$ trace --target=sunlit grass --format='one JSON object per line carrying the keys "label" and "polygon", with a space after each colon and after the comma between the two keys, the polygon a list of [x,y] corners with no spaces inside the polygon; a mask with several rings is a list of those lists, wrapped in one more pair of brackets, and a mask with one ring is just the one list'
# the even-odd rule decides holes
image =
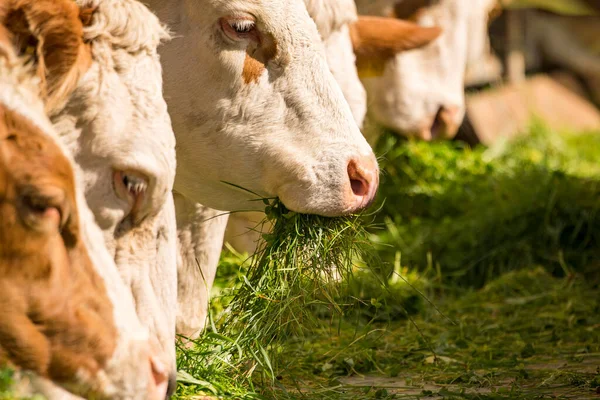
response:
{"label": "sunlit grass", "polygon": [[574,135],[559,135],[538,124],[533,126],[530,134],[516,141],[488,149],[482,148],[470,149],[458,143],[401,142],[391,135],[381,142],[381,151],[385,153],[383,181],[380,194],[387,199],[378,217],[387,229],[374,232],[371,239],[380,244],[380,256],[390,264],[401,251],[403,263],[421,270],[434,267],[448,284],[481,286],[488,280],[509,271],[541,263],[553,273],[567,274],[571,271],[593,272],[600,253],[600,164],[600,135],[593,133]]}
{"label": "sunlit grass", "polygon": [[[302,338],[305,332],[335,324],[356,302],[347,288],[353,274],[365,269],[365,249],[369,244],[364,226],[364,217],[355,216],[332,218],[300,214],[289,211],[278,201],[266,202],[266,216],[272,223],[272,230],[263,236],[263,241],[257,252],[237,276],[232,289],[224,291],[217,301],[222,309],[219,315],[212,315],[210,327],[192,348],[180,349],[179,367],[189,375],[205,377],[205,382],[195,382],[188,376],[182,376],[181,381],[201,386],[210,393],[228,393],[247,398],[254,398],[254,384],[259,381],[263,387],[274,383],[286,361],[282,345],[289,337]],[[239,382],[239,387],[225,385],[219,388],[219,382]]]}

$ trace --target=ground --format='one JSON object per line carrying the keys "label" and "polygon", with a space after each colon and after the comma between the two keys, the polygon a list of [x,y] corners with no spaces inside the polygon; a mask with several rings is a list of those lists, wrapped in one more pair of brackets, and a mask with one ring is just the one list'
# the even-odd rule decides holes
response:
{"label": "ground", "polygon": [[[539,267],[504,275],[481,289],[427,294],[434,304],[425,303],[417,314],[397,321],[364,323],[357,329],[356,324],[348,323],[331,327],[300,340],[287,342],[285,353],[286,362],[280,366],[280,373],[274,385],[266,384],[262,387],[264,398],[311,399],[434,399],[600,399],[600,297],[597,289],[578,277],[555,278]],[[190,395],[199,387],[182,385],[178,399],[196,399],[198,394]],[[222,392],[224,398],[242,398],[243,392],[231,395]]]}
{"label": "ground", "polygon": [[477,291],[439,295],[435,303],[438,309],[429,306],[411,319],[383,324],[371,324],[354,333],[350,327],[343,330],[348,334],[339,335],[332,332],[305,342],[292,364],[300,368],[306,382],[317,379],[329,390],[307,398],[357,399],[376,398],[472,398],[491,399],[566,398],[579,399],[600,397],[600,307],[598,291],[579,280],[559,279],[549,276],[542,268],[507,275]]}

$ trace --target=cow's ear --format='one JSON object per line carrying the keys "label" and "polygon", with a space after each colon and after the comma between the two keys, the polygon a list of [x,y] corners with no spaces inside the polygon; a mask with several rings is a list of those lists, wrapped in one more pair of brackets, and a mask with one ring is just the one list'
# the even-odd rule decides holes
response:
{"label": "cow's ear", "polygon": [[360,75],[378,73],[383,71],[384,64],[398,53],[422,47],[428,44],[439,36],[442,31],[440,27],[424,27],[411,22],[392,18],[360,16],[350,27],[350,31],[358,70]]}
{"label": "cow's ear", "polygon": [[91,51],[88,45],[83,42],[83,25],[80,16],[80,8],[71,0],[19,0],[10,2],[2,2],[0,9],[0,23],[7,34],[17,55],[31,60],[41,81],[41,91],[46,103],[46,108],[50,112],[63,102],[67,95],[75,86],[80,77],[91,64]]}

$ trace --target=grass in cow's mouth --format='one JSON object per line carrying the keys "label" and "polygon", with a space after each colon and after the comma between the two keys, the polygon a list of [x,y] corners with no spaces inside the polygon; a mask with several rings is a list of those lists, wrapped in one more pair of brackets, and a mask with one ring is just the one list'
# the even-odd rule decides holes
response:
{"label": "grass in cow's mouth", "polygon": [[[217,301],[221,306],[222,312],[218,315],[212,315],[211,326],[192,348],[183,350],[179,360],[180,368],[195,376],[211,376],[211,382],[219,381],[216,376],[222,375],[225,381],[230,381],[233,376],[240,382],[246,382],[251,389],[253,381],[275,382],[282,364],[280,344],[290,337],[299,338],[308,330],[321,328],[323,324],[332,324],[354,303],[354,299],[348,297],[346,287],[353,272],[364,268],[365,251],[369,244],[364,224],[365,216],[352,216],[333,218],[301,214],[290,211],[278,200],[265,200],[267,218],[272,224],[271,232],[265,234],[257,252],[236,276],[231,289],[224,291]],[[216,388],[213,382],[205,387],[212,393],[231,391],[235,388]],[[183,375],[179,381],[199,384],[188,376]]]}

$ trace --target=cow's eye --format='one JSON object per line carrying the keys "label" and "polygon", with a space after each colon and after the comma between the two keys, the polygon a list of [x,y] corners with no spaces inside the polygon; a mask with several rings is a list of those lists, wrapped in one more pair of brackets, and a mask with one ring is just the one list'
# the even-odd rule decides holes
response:
{"label": "cow's eye", "polygon": [[129,214],[134,218],[134,222],[138,222],[142,220],[145,215],[143,211],[147,201],[149,182],[149,178],[145,175],[141,173],[133,171],[122,171],[118,170],[113,173],[113,184],[115,191],[119,197],[127,202],[129,206]]}
{"label": "cow's eye", "polygon": [[220,25],[223,32],[228,38],[234,41],[258,40],[258,35],[255,21],[248,17],[226,17],[220,19]]}
{"label": "cow's eye", "polygon": [[68,217],[68,210],[65,193],[61,188],[49,186],[42,189],[34,187],[27,187],[22,190],[20,198],[20,211],[23,221],[31,228],[40,231],[48,232],[60,230]]}
{"label": "cow's eye", "polygon": [[253,21],[247,20],[235,20],[231,22],[230,21],[230,26],[234,29],[236,33],[241,34],[247,34],[251,32],[255,27],[255,23]]}

